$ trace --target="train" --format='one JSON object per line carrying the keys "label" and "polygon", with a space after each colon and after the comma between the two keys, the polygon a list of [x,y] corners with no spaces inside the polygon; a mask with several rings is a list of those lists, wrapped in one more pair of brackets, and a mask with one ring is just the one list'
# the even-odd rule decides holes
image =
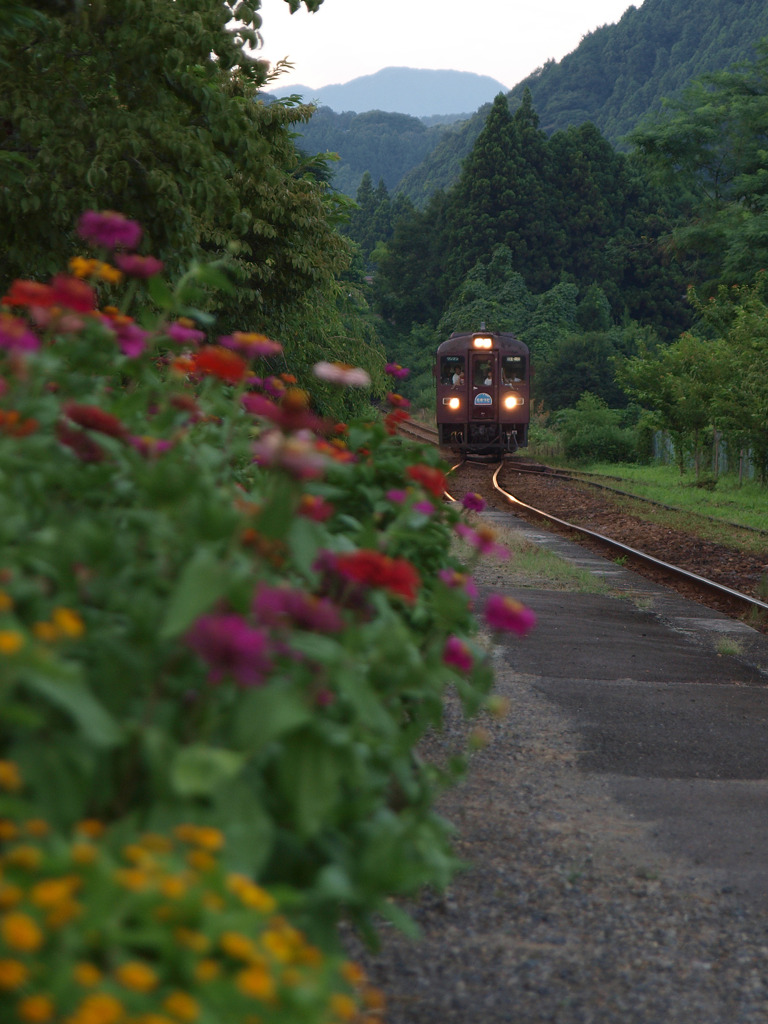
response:
{"label": "train", "polygon": [[464,454],[502,456],[527,446],[530,415],[530,360],[528,347],[512,333],[487,331],[483,325],[477,332],[455,332],[437,347],[434,369],[436,384],[436,419],[440,445]]}

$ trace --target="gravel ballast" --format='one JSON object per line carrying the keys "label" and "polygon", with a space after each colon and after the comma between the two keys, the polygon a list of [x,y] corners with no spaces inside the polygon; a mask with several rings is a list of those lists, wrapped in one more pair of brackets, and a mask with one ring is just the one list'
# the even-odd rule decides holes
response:
{"label": "gravel ballast", "polygon": [[[661,843],[653,809],[641,816],[616,798],[615,775],[585,769],[585,734],[576,717],[549,695],[537,672],[526,671],[525,640],[507,638],[493,646],[497,694],[510,702],[505,718],[483,717],[478,724],[487,732],[488,744],[474,755],[466,781],[443,797],[439,809],[456,827],[455,849],[470,864],[444,893],[425,892],[408,907],[422,932],[416,941],[384,925],[381,951],[372,955],[352,940],[349,950],[387,996],[387,1024],[657,1024],[762,1024],[768,1020],[768,900],[760,871],[749,892],[729,884],[728,870],[713,870]],[[463,741],[466,730],[457,705],[447,702],[445,731],[429,740],[425,755],[440,758]],[[713,676],[732,673],[734,686],[740,685],[737,672],[712,654]],[[499,565],[477,581],[499,590]],[[703,641],[681,635],[678,641],[701,657]],[[529,603],[535,592],[516,591],[513,578],[507,592]],[[632,684],[617,652],[617,672],[622,684]],[[554,644],[557,624],[539,620],[537,631],[551,630]],[[629,630],[636,612],[624,599]],[[764,847],[753,851],[761,866],[767,859]],[[765,798],[764,778],[750,781]],[[579,616],[579,596],[573,596],[573,615]],[[622,603],[610,595],[595,600]]]}

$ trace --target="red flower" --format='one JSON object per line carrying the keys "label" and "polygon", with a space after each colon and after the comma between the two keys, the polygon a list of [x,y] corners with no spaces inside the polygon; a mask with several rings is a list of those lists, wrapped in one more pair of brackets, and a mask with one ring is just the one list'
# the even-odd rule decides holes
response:
{"label": "red flower", "polygon": [[441,498],[445,490],[446,482],[444,473],[439,469],[423,465],[415,465],[407,468],[407,475],[426,490],[437,498]]}
{"label": "red flower", "polygon": [[57,304],[51,286],[34,281],[16,279],[13,282],[7,295],[3,297],[1,304],[11,306],[38,307],[46,308]]}
{"label": "red flower", "polygon": [[118,418],[96,406],[90,405],[84,405],[71,402],[65,404],[64,411],[68,418],[80,426],[123,440],[127,434],[126,429]]}
{"label": "red flower", "polygon": [[421,581],[417,569],[405,559],[391,557],[373,550],[364,549],[348,554],[338,555],[335,560],[335,568],[342,575],[356,582],[386,589],[410,602],[415,601]]}
{"label": "red flower", "polygon": [[101,446],[82,430],[73,429],[63,422],[58,422],[56,429],[57,437],[60,442],[73,450],[76,455],[84,462],[101,462],[107,457]]}
{"label": "red flower", "polygon": [[89,312],[96,308],[96,299],[94,289],[83,280],[64,274],[57,274],[50,283],[53,296],[53,305],[60,306],[76,312]]}
{"label": "red flower", "polygon": [[536,622],[535,613],[513,598],[497,594],[491,594],[487,600],[484,612],[486,622],[492,630],[512,632],[519,636],[523,636],[530,632]]}
{"label": "red flower", "polygon": [[228,383],[235,384],[241,381],[248,371],[248,363],[234,352],[221,346],[205,346],[193,357],[196,371],[218,377]]}
{"label": "red flower", "polygon": [[409,419],[409,415],[407,411],[403,409],[393,409],[384,419],[384,424],[388,434],[393,435],[395,434],[399,423]]}

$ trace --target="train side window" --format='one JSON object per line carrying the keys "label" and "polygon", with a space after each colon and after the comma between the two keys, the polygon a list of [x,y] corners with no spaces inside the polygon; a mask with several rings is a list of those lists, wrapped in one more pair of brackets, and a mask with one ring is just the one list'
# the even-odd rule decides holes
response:
{"label": "train side window", "polygon": [[502,357],[502,380],[505,384],[519,382],[525,380],[526,360],[524,355],[506,355]]}
{"label": "train side window", "polygon": [[459,386],[463,384],[465,379],[465,361],[464,356],[450,355],[441,357],[440,372],[440,380],[442,385],[455,386]]}

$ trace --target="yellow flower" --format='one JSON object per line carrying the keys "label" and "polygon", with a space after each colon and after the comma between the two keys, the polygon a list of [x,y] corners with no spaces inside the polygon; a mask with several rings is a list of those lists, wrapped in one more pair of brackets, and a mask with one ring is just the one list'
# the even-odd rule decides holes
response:
{"label": "yellow flower", "polygon": [[7,946],[12,949],[23,952],[33,952],[40,948],[44,940],[43,933],[34,919],[25,913],[13,911],[4,915],[0,919],[0,933]]}
{"label": "yellow flower", "polygon": [[60,635],[75,639],[81,637],[85,630],[85,627],[81,616],[75,611],[66,607],[58,607],[53,610],[52,617],[52,621]]}
{"label": "yellow flower", "polygon": [[10,991],[19,989],[26,983],[28,976],[28,969],[24,964],[16,960],[10,959],[0,959],[0,991]]}
{"label": "yellow flower", "polygon": [[29,1024],[44,1024],[53,1018],[55,1010],[52,1000],[47,995],[40,994],[24,997],[17,1006],[18,1017]]}
{"label": "yellow flower", "polygon": [[4,591],[0,591],[0,612],[6,612],[10,610],[13,606],[13,601],[11,597]]}
{"label": "yellow flower", "polygon": [[86,819],[79,822],[75,827],[75,832],[80,835],[93,839],[98,838],[104,833],[106,826],[101,821],[94,819]]}
{"label": "yellow flower", "polygon": [[23,829],[26,834],[36,838],[44,837],[49,833],[50,829],[48,822],[43,819],[28,819],[23,824]]}
{"label": "yellow flower", "polygon": [[210,940],[206,934],[185,928],[179,928],[175,931],[174,936],[179,944],[196,952],[201,953],[206,952],[210,946]]}
{"label": "yellow flower", "polygon": [[248,937],[239,932],[229,931],[222,934],[219,940],[220,948],[230,956],[234,958],[249,961],[253,960],[257,955],[253,941]]}
{"label": "yellow flower", "polygon": [[32,630],[35,637],[43,643],[52,643],[59,637],[55,626],[51,622],[41,621],[33,623]]}
{"label": "yellow flower", "polygon": [[83,842],[73,843],[70,851],[73,863],[82,866],[92,864],[97,858],[99,853],[96,847],[89,843]]}
{"label": "yellow flower", "polygon": [[10,792],[16,792],[22,788],[23,782],[18,767],[15,762],[4,760],[0,760],[0,789]]}
{"label": "yellow flower", "polygon": [[0,909],[9,909],[19,903],[23,897],[23,890],[19,887],[10,883],[0,883]]}
{"label": "yellow flower", "polygon": [[75,981],[80,985],[87,988],[92,987],[100,982],[102,975],[101,971],[93,964],[89,962],[81,962],[76,964],[73,970],[73,976]]}
{"label": "yellow flower", "polygon": [[213,827],[199,826],[196,830],[192,842],[201,847],[212,852],[220,850],[224,845],[225,841],[223,833],[219,830]]}
{"label": "yellow flower", "polygon": [[276,901],[272,895],[243,875],[237,874],[230,874],[227,878],[227,886],[241,901],[246,906],[265,914],[273,913],[277,905]]}
{"label": "yellow flower", "polygon": [[276,989],[274,980],[264,968],[256,966],[251,966],[239,972],[236,978],[236,984],[238,988],[244,995],[265,1001],[270,1001],[274,998]]}
{"label": "yellow flower", "polygon": [[17,838],[18,834],[18,828],[15,823],[7,819],[0,819],[0,840],[6,841]]}
{"label": "yellow flower", "polygon": [[161,880],[159,887],[162,895],[169,899],[179,900],[183,898],[186,894],[188,890],[187,884],[183,878],[176,876],[167,876]]}
{"label": "yellow flower", "polygon": [[198,961],[194,969],[194,977],[199,982],[207,982],[212,980],[220,974],[221,966],[218,962],[209,958]]}
{"label": "yellow flower", "polygon": [[80,886],[81,880],[76,876],[64,876],[64,877],[45,879],[35,884],[30,891],[30,900],[34,906],[46,909],[70,901],[73,893]]}
{"label": "yellow flower", "polygon": [[184,1022],[192,1022],[198,1018],[200,1011],[199,1006],[195,999],[186,993],[181,991],[174,991],[167,996],[163,1005],[165,1010],[172,1016]]}
{"label": "yellow flower", "polygon": [[216,866],[216,860],[207,850],[201,849],[193,849],[188,852],[186,859],[190,866],[197,871],[202,872],[208,872],[213,870]]}
{"label": "yellow flower", "polygon": [[68,265],[70,271],[73,276],[82,279],[91,276],[97,268],[99,260],[93,259],[89,259],[79,256],[77,256],[70,259]]}
{"label": "yellow flower", "polygon": [[343,978],[349,983],[353,985],[360,985],[366,982],[366,975],[364,969],[354,962],[348,961],[341,965],[340,971]]}
{"label": "yellow flower", "polygon": [[118,269],[107,263],[102,262],[98,266],[96,272],[96,276],[108,283],[119,284],[123,277],[123,273]]}
{"label": "yellow flower", "polygon": [[17,630],[0,630],[0,654],[11,655],[16,654],[24,645],[25,639],[23,634]]}
{"label": "yellow flower", "polygon": [[345,994],[335,993],[330,997],[330,1008],[333,1015],[337,1017],[342,1021],[351,1021],[357,1014],[358,1008],[356,1002],[350,996]]}
{"label": "yellow flower", "polygon": [[158,980],[156,973],[147,965],[139,961],[130,961],[119,966],[115,971],[116,980],[125,987],[133,991],[145,993],[157,988]]}
{"label": "yellow flower", "polygon": [[19,844],[8,851],[5,857],[5,861],[6,865],[13,866],[28,870],[33,870],[38,867],[43,857],[41,850],[34,846],[26,844]]}
{"label": "yellow flower", "polygon": [[118,1024],[123,1020],[125,1013],[122,1003],[115,997],[107,993],[96,993],[87,995],[67,1024]]}

